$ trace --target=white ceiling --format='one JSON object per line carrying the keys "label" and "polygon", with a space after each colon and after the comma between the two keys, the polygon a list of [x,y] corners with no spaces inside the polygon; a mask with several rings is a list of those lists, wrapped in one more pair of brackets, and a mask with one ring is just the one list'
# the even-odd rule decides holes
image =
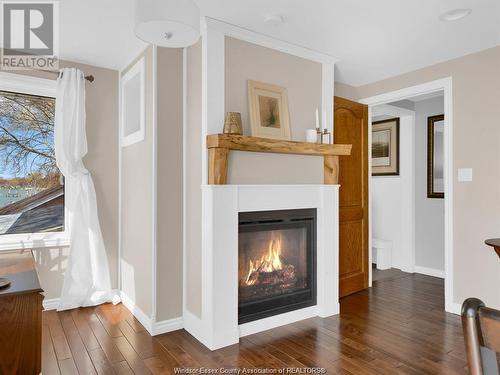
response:
{"label": "white ceiling", "polygon": [[134,0],[60,0],[60,28],[59,32],[60,38],[60,57],[67,60],[119,70],[127,66],[140,51],[146,47],[145,43],[136,38],[133,31],[134,27]]}
{"label": "white ceiling", "polygon": [[[500,45],[500,0],[277,0],[196,0],[203,14],[293,43],[323,52],[340,59],[336,72],[336,81],[358,86],[491,47]],[[117,69],[123,68],[145,45],[133,36],[133,0],[61,0],[61,58]],[[441,13],[457,8],[472,8],[473,12],[469,17],[458,21],[445,23],[439,20]],[[266,25],[263,18],[268,14],[278,14],[284,16],[285,22],[278,26]]]}
{"label": "white ceiling", "polygon": [[435,92],[426,94],[419,95],[414,97],[408,98],[408,100],[413,102],[416,103],[426,100],[433,99],[439,97],[444,97],[444,91],[439,91]]}

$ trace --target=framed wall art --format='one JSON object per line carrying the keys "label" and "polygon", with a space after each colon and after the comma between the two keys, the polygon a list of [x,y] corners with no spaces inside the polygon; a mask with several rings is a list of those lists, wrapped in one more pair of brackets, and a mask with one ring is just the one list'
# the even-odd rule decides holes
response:
{"label": "framed wall art", "polygon": [[433,116],[428,117],[428,131],[427,154],[427,198],[444,198],[444,115]]}
{"label": "framed wall art", "polygon": [[288,97],[286,88],[266,83],[248,80],[248,90],[249,108],[252,136],[286,140],[290,140],[290,125],[289,118]]}
{"label": "framed wall art", "polygon": [[390,176],[399,175],[399,118],[385,120],[372,123],[372,176]]}

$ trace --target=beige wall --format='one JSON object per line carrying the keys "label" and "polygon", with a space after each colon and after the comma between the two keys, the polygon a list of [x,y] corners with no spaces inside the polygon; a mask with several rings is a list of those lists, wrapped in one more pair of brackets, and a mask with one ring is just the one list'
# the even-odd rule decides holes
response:
{"label": "beige wall", "polygon": [[356,89],[355,87],[337,82],[335,82],[334,91],[335,96],[338,96],[347,99],[353,100],[357,100],[358,99]]}
{"label": "beige wall", "polygon": [[152,287],[153,263],[152,265],[153,227],[153,111],[154,98],[153,87],[153,48],[149,47],[121,74],[124,74],[138,60],[144,56],[145,60],[146,109],[145,134],[145,140],[122,148],[121,183],[122,192],[121,213],[122,218],[121,239],[121,270],[122,290],[146,315],[151,316],[153,312]]}
{"label": "beige wall", "polygon": [[158,118],[157,125],[157,241],[157,320],[165,320],[182,316],[182,301],[183,237],[183,99],[183,70],[182,49],[157,48],[157,114]]}
{"label": "beige wall", "polygon": [[[82,70],[87,74],[92,74],[95,78],[95,82],[86,84],[86,127],[88,147],[88,153],[84,160],[85,165],[92,175],[96,190],[99,219],[108,257],[113,288],[117,288],[118,230],[118,104],[118,72],[113,70],[61,60],[60,67],[74,67]],[[54,249],[38,249],[34,250],[42,286],[45,291],[46,299],[58,298],[60,294],[67,260],[68,249],[62,248]],[[44,72],[23,71],[15,73],[46,78],[55,79],[57,75]]]}
{"label": "beige wall", "polygon": [[[383,93],[450,76],[453,78],[453,96],[454,136],[453,140],[454,186],[453,218],[454,222],[453,250],[454,256],[454,302],[461,304],[466,297],[476,296],[492,307],[500,309],[500,263],[494,252],[483,243],[486,238],[498,237],[500,225],[500,196],[498,189],[500,182],[500,149],[497,144],[500,137],[500,128],[498,124],[500,116],[500,46],[378,82],[360,87],[346,89],[345,85],[336,85],[337,94],[348,93],[354,99],[364,98]],[[457,182],[457,168],[468,167],[473,168],[473,182]]]}
{"label": "beige wall", "polygon": [[186,153],[185,157],[186,169],[186,241],[186,288],[189,292],[186,296],[186,308],[196,316],[201,317],[201,187],[202,183],[201,178],[202,173],[201,166],[202,157],[201,142],[201,89],[202,71],[201,40],[198,43],[187,49],[187,78],[186,145]]}
{"label": "beige wall", "polygon": [[[225,43],[225,111],[242,112],[243,134],[251,135],[248,107],[247,80],[256,80],[285,87],[288,92],[291,134],[292,140],[305,140],[305,133],[306,129],[315,127],[315,108],[321,109],[322,77],[322,68],[320,64],[226,36]],[[323,164],[322,159],[315,157],[254,153],[232,152],[230,158],[228,180],[230,184],[254,184],[265,183],[269,184],[306,183],[323,183]]]}

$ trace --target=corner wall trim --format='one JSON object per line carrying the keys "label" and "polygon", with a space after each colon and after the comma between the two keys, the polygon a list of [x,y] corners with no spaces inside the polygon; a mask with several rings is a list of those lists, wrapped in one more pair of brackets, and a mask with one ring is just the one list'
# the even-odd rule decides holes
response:
{"label": "corner wall trim", "polygon": [[154,336],[174,331],[185,328],[184,327],[183,318],[181,317],[177,317],[179,318],[174,318],[157,322],[152,323],[152,331],[151,335]]}
{"label": "corner wall trim", "polygon": [[56,310],[59,305],[60,299],[61,298],[55,298],[51,299],[44,299],[43,302],[43,307],[44,311],[55,310]]}
{"label": "corner wall trim", "polygon": [[123,305],[131,312],[144,327],[148,331],[151,336],[153,336],[177,330],[182,329],[184,326],[182,317],[173,318],[168,320],[160,321],[159,322],[155,321],[140,309],[131,298],[122,291],[120,293]]}
{"label": "corner wall trim", "polygon": [[444,279],[445,278],[445,274],[444,270],[442,270],[430,268],[418,266],[414,265],[414,273],[418,273],[421,274],[440,278]]}
{"label": "corner wall trim", "polygon": [[152,333],[152,322],[151,318],[146,315],[135,303],[128,295],[121,291],[120,294],[122,302],[127,309],[133,314],[150,334]]}
{"label": "corner wall trim", "polygon": [[450,303],[448,307],[450,308],[446,309],[447,312],[450,313],[458,315],[461,315],[461,304],[453,302],[454,303]]}

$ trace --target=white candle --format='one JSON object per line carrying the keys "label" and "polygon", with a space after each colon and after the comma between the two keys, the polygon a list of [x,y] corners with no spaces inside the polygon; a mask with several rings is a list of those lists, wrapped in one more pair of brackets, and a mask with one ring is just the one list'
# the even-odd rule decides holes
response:
{"label": "white candle", "polygon": [[323,121],[323,129],[327,129],[327,115],[325,110],[323,113],[322,123]]}
{"label": "white candle", "polygon": [[319,111],[317,107],[316,109],[315,115],[316,117],[316,128],[320,129],[318,128],[320,128],[319,117]]}

